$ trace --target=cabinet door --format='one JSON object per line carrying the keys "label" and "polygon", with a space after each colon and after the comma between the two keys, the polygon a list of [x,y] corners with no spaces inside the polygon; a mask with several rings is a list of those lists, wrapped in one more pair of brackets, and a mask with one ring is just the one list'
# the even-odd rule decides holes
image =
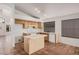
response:
{"label": "cabinet door", "polygon": [[29,23],[30,22],[26,21],[24,27],[24,28],[28,28],[29,27]]}
{"label": "cabinet door", "polygon": [[24,24],[24,21],[23,20],[15,19],[15,23],[18,24]]}
{"label": "cabinet door", "polygon": [[40,22],[38,22],[38,28],[42,29],[40,28],[42,28],[42,23]]}

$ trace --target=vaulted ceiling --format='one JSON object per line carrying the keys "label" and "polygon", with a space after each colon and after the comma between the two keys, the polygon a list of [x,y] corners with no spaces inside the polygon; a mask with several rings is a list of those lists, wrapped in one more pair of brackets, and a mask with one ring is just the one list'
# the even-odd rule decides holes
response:
{"label": "vaulted ceiling", "polygon": [[32,17],[39,19],[44,19],[52,17],[61,16],[65,15],[79,12],[79,4],[77,3],[22,3],[24,4],[20,3],[16,3],[15,6],[16,9],[21,11],[31,16]]}

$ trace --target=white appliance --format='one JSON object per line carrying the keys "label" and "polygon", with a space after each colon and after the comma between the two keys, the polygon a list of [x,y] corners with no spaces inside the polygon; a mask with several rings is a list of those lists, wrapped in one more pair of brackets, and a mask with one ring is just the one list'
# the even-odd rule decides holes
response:
{"label": "white appliance", "polygon": [[49,32],[49,41],[55,43],[55,33],[51,32]]}

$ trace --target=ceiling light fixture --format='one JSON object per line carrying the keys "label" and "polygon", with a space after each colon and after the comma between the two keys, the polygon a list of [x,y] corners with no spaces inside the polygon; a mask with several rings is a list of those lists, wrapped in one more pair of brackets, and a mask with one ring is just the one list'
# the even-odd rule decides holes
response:
{"label": "ceiling light fixture", "polygon": [[39,9],[35,8],[34,10],[37,11]]}
{"label": "ceiling light fixture", "polygon": [[40,10],[37,8],[33,9],[38,13],[40,13]]}

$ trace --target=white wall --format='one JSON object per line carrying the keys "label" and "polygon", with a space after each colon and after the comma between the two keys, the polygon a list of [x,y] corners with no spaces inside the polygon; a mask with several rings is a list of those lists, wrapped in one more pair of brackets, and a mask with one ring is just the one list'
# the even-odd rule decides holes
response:
{"label": "white wall", "polygon": [[15,47],[15,43],[14,30],[14,25],[15,27],[14,22],[14,5],[13,4],[7,5],[9,4],[0,4],[0,8],[2,11],[2,16],[5,20],[5,25],[10,25],[11,29],[11,31],[10,32],[6,32],[6,35],[4,41],[5,51],[4,49],[5,53],[5,54],[9,54],[11,49],[14,47]]}
{"label": "white wall", "polygon": [[[61,34],[61,30],[62,32],[61,27],[61,21],[64,20],[76,18],[79,18],[79,13],[73,13],[75,14],[71,14],[62,16],[51,18],[46,20],[46,22],[51,21],[55,21],[55,34],[58,35],[60,40],[57,40],[63,43],[75,46],[79,47],[79,39],[75,38],[62,37]],[[53,39],[50,40],[53,41]],[[58,39],[58,38],[57,37],[57,39]]]}

